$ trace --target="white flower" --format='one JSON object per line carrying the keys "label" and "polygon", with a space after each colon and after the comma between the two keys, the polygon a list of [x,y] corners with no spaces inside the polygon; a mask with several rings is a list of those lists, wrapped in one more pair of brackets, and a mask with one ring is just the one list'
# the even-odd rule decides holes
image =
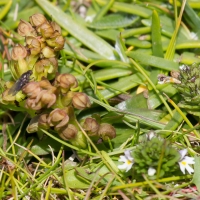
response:
{"label": "white flower", "polygon": [[195,164],[194,158],[192,157],[185,156],[187,153],[187,149],[182,149],[184,150],[180,150],[179,152],[181,156],[181,158],[179,162],[178,161],[180,168],[180,169],[183,173],[184,175],[185,173],[185,169],[187,170],[189,174],[193,173],[194,171],[194,169],[188,164]]}
{"label": "white flower", "polygon": [[148,140],[150,140],[157,135],[156,134],[153,130],[152,130],[148,132],[146,136]]}
{"label": "white flower", "polygon": [[190,34],[191,39],[196,40],[198,40],[198,35],[196,33],[192,32]]}
{"label": "white flower", "polygon": [[149,167],[148,172],[149,177],[150,176],[154,176],[156,172],[156,169],[155,169],[151,167]]}
{"label": "white flower", "polygon": [[120,156],[120,159],[117,161],[122,162],[124,162],[124,164],[120,165],[118,165],[118,168],[122,170],[126,170],[127,173],[131,168],[134,163],[134,160],[132,156],[131,155],[131,151],[129,150],[127,150],[124,152],[125,156]]}

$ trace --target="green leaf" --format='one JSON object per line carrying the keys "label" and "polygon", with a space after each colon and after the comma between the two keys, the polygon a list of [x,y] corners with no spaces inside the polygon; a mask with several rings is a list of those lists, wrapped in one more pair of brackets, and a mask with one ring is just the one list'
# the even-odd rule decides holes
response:
{"label": "green leaf", "polygon": [[[176,129],[180,124],[182,122],[183,118],[177,111],[175,111],[172,117],[168,123],[164,128],[164,130],[176,130]],[[171,132],[170,133],[171,135]]]}
{"label": "green leaf", "polygon": [[[161,32],[162,34],[167,36],[170,37],[171,37],[174,31],[175,26],[174,21],[174,19],[172,19],[164,15],[160,15],[159,18],[160,16]],[[180,27],[178,35],[178,38],[183,39],[188,39],[190,38],[190,34],[182,27]],[[141,20],[142,23],[147,26],[151,26],[152,22],[152,20],[150,19],[145,19]]]}
{"label": "green leaf", "polygon": [[[154,10],[152,14],[152,22],[151,29],[152,47],[152,54],[155,56],[163,58],[164,57],[162,45],[161,38],[161,32],[160,19],[158,13]],[[155,69],[152,69],[150,76],[151,81],[155,84],[157,83],[157,78],[158,74],[162,74],[163,73],[162,70],[157,69],[153,68]]]}
{"label": "green leaf", "polygon": [[126,39],[125,43],[129,45],[130,45],[141,48],[151,48],[151,46],[152,46],[150,42],[145,40],[140,40],[137,38],[129,38],[127,39]]}
{"label": "green leaf", "polygon": [[60,26],[66,30],[73,36],[79,40],[86,46],[101,55],[108,59],[114,59],[115,55],[114,57],[113,49],[109,44],[89,30],[81,24],[76,21],[70,16],[62,11],[59,7],[54,6],[53,4],[46,0],[35,0],[42,8],[42,9],[46,11],[48,15],[52,17]]}
{"label": "green leaf", "polygon": [[67,176],[65,177],[69,188],[82,189],[88,189],[88,188],[90,184],[84,181],[80,178],[77,177],[76,172],[74,169],[72,170],[70,170],[65,173],[64,176]]}
{"label": "green leaf", "polygon": [[[151,14],[151,10],[145,7],[140,6],[140,5],[127,3],[115,2],[112,7],[113,9],[127,13],[134,14],[145,18],[149,18]],[[107,4],[107,0],[96,0],[99,4],[103,5]]]}
{"label": "green leaf", "polygon": [[95,79],[103,81],[105,80],[109,80],[120,77],[130,75],[133,73],[132,70],[128,69],[118,68],[113,68],[109,69],[104,69],[95,71],[94,74]]}
{"label": "green leaf", "polygon": [[112,6],[115,1],[116,0],[110,0],[109,3],[104,6],[99,10],[94,19],[94,21],[101,19],[109,10]]}
{"label": "green leaf", "polygon": [[166,60],[166,59],[154,56],[151,56],[144,53],[136,52],[130,51],[132,52],[127,52],[127,55],[132,58],[138,61],[140,61],[138,62],[145,65],[149,65],[157,68],[162,69],[169,71],[174,70],[178,70],[179,68],[177,67],[179,67],[178,63],[172,62],[174,61]]}
{"label": "green leaf", "polygon": [[183,16],[190,25],[192,29],[196,32],[198,32],[200,29],[200,19],[196,12],[191,8],[188,2],[186,2],[185,8],[184,10],[185,12]]}
{"label": "green leaf", "polygon": [[151,34],[152,40],[152,51],[154,56],[163,57],[164,57],[163,52],[161,40],[161,33],[160,29],[161,29],[159,16],[157,12],[154,9],[152,16]]}
{"label": "green leaf", "polygon": [[[163,93],[167,94],[168,97],[171,97],[177,93],[177,89],[170,84],[165,84],[167,85],[158,85],[157,88],[158,90],[161,86],[162,87],[164,88],[160,89],[160,93],[163,94]],[[148,103],[148,107],[152,109],[156,108],[162,104],[162,101],[158,98],[157,94],[153,93],[151,94],[149,94]],[[165,99],[167,98],[165,97],[164,97]]]}
{"label": "green leaf", "polygon": [[197,187],[197,188],[200,193],[200,172],[199,168],[200,164],[200,157],[199,156],[195,156],[194,172],[194,173],[192,181]]}
{"label": "green leaf", "polygon": [[116,41],[115,48],[122,62],[129,63],[129,59],[125,53],[126,49],[127,51],[123,38],[122,40],[121,33],[116,39]]}
{"label": "green leaf", "polygon": [[93,22],[89,24],[89,22],[87,25],[88,27],[96,29],[110,29],[121,28],[129,26],[136,22],[139,18],[140,17],[124,15],[120,14],[111,14],[104,17],[99,20]]}
{"label": "green leaf", "polygon": [[148,99],[144,98],[143,94],[139,94],[132,97],[132,98],[122,102],[116,106],[119,110],[130,112],[134,114],[140,115],[140,117],[146,117],[150,119],[157,120],[158,120],[163,116],[164,112],[159,111],[151,110],[147,108],[147,100]]}
{"label": "green leaf", "polygon": [[[140,76],[142,75],[138,73],[136,73],[132,75],[127,77],[120,78],[118,82],[117,82],[110,84],[113,88],[120,88],[121,91],[126,91],[131,89],[137,86],[138,84],[143,82],[144,81],[144,77]],[[103,98],[107,99],[111,98],[121,93],[120,91],[111,89],[106,89],[99,92],[105,97]]]}

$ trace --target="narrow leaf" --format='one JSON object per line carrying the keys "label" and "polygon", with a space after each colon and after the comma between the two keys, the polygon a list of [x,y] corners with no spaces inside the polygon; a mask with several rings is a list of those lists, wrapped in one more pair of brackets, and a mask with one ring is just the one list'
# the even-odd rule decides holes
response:
{"label": "narrow leaf", "polygon": [[163,69],[169,71],[174,70],[178,70],[179,65],[177,65],[179,64],[169,60],[167,60],[163,58],[160,58],[155,56],[151,56],[144,53],[136,52],[134,52],[130,51],[132,52],[127,52],[127,55],[132,58],[140,62],[141,64],[148,65],[158,68]]}

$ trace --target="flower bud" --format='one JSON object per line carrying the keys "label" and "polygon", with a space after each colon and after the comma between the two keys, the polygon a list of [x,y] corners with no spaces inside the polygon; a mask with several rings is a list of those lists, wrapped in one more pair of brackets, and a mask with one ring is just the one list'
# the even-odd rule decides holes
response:
{"label": "flower bud", "polygon": [[42,25],[42,24],[47,22],[47,19],[44,17],[45,16],[39,13],[36,14],[32,15],[29,19],[31,24],[34,26],[37,26],[35,27]]}
{"label": "flower bud", "polygon": [[39,84],[42,89],[47,90],[52,92],[50,93],[55,93],[57,89],[56,87],[52,86],[50,82],[46,79],[42,79],[44,80],[39,81]]}
{"label": "flower bud", "polygon": [[99,130],[98,131],[99,136],[105,141],[105,140],[112,139],[116,137],[116,132],[115,128],[111,125],[106,123],[102,123],[100,126]]}
{"label": "flower bud", "polygon": [[47,46],[45,46],[42,50],[41,52],[43,56],[43,57],[47,58],[51,58],[56,56],[55,52],[54,51],[54,50]]}
{"label": "flower bud", "polygon": [[37,32],[41,34],[43,36],[41,37],[47,38],[49,38],[53,35],[54,31],[54,30],[50,23],[46,22],[41,25],[37,27]]}
{"label": "flower bud", "polygon": [[36,32],[35,30],[31,25],[31,24],[23,20],[20,20],[20,22],[18,26],[18,33],[22,36],[36,36]]}
{"label": "flower bud", "polygon": [[45,106],[46,104],[47,108],[50,108],[56,101],[56,95],[49,90],[43,90],[41,91],[40,92],[36,98],[35,102],[37,103],[40,102]]}
{"label": "flower bud", "polygon": [[89,99],[87,95],[86,94],[81,92],[77,92],[73,97],[72,102],[73,106],[76,108],[81,110],[87,107],[90,107],[91,104]]}
{"label": "flower bud", "polygon": [[[37,62],[34,67],[35,69],[36,74],[37,78],[37,80],[41,80],[43,76],[44,77],[47,78],[47,76],[48,76],[48,80],[49,78],[50,80],[54,78],[55,76],[55,72],[57,72],[57,69],[58,63],[56,58],[51,58],[47,59],[43,59]],[[52,75],[51,76],[50,78],[48,75]]]}
{"label": "flower bud", "polygon": [[26,100],[25,107],[33,110],[40,110],[43,106],[41,102],[36,103],[36,100],[34,99],[29,98]]}
{"label": "flower bud", "polygon": [[48,114],[44,114],[40,115],[38,122],[38,126],[39,128],[48,129],[50,128],[49,124],[47,122]]}
{"label": "flower bud", "polygon": [[38,115],[34,117],[33,117],[29,123],[26,129],[27,132],[29,133],[33,133],[38,131],[38,122],[39,116]]}
{"label": "flower bud", "polygon": [[22,92],[26,94],[28,96],[26,97],[32,98],[36,98],[41,91],[41,90],[40,86],[38,82],[33,81],[28,83],[22,88]]}
{"label": "flower bud", "polygon": [[61,74],[56,77],[55,82],[55,86],[59,86],[61,89],[61,91],[63,94],[68,92],[70,88],[76,88],[78,85],[78,83],[76,79],[73,75],[66,73],[65,74]]}
{"label": "flower bud", "polygon": [[57,32],[56,32],[48,39],[46,39],[47,44],[51,47],[54,48],[55,51],[59,51],[59,50],[63,49],[65,41],[65,40],[62,35],[61,35]]}
{"label": "flower bud", "polygon": [[88,135],[92,136],[97,134],[95,133],[99,132],[98,131],[100,125],[99,124],[94,118],[89,118],[89,117],[85,119],[83,126],[84,130],[88,133]]}
{"label": "flower bud", "polygon": [[[58,65],[58,60],[54,57],[48,59],[54,67],[56,69],[57,69]],[[56,70],[56,71],[57,71],[58,70]]]}
{"label": "flower bud", "polygon": [[57,108],[58,109],[53,110],[49,115],[47,119],[48,124],[51,126],[55,126],[55,128],[60,128],[66,125],[67,125],[68,121],[69,121],[69,117],[66,112],[65,110]]}
{"label": "flower bud", "polygon": [[6,102],[3,103],[10,102],[14,102],[15,100],[15,96],[14,96],[11,94],[9,94],[9,89],[8,89],[4,91],[2,95],[2,100]]}
{"label": "flower bud", "polygon": [[78,129],[72,124],[68,124],[67,128],[66,128],[59,132],[58,133],[61,138],[65,140],[69,140],[75,138],[78,132]]}
{"label": "flower bud", "polygon": [[27,56],[27,52],[26,48],[22,45],[18,44],[19,45],[14,46],[12,50],[12,53],[11,58],[16,61],[22,59],[23,59]]}
{"label": "flower bud", "polygon": [[26,42],[31,54],[32,55],[36,55],[40,53],[41,49],[41,44],[39,40],[34,37],[30,36],[26,37]]}
{"label": "flower bud", "polygon": [[52,27],[54,31],[55,32],[59,32],[57,33],[61,34],[61,28],[55,21],[51,21],[53,22],[50,22]]}
{"label": "flower bud", "polygon": [[87,148],[87,143],[86,139],[84,135],[81,131],[78,131],[78,132],[75,138],[74,139],[70,139],[69,142],[73,145],[81,149],[83,149]]}

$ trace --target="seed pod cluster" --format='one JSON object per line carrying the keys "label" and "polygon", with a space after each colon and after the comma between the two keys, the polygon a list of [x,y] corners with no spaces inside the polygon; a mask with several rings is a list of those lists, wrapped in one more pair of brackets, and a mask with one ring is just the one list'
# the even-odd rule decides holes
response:
{"label": "seed pod cluster", "polygon": [[64,46],[65,40],[61,33],[61,29],[59,25],[55,22],[49,21],[46,19],[44,15],[38,13],[33,15],[29,19],[30,23],[21,19],[18,28],[18,34],[25,38],[25,46],[19,44],[14,46],[12,50],[12,54],[11,56],[13,61],[11,69],[15,79],[19,78],[23,73],[29,70],[33,70],[33,76],[36,80],[40,80],[44,77],[49,79],[49,78],[53,79],[57,70],[58,63],[57,58],[58,53]]}
{"label": "seed pod cluster", "polygon": [[181,83],[179,84],[174,84],[174,85],[180,93],[182,97],[182,101],[178,104],[180,106],[179,107],[183,108],[188,111],[187,112],[197,116],[200,116],[199,108],[200,102],[200,65],[196,64],[190,65],[192,66],[182,65],[180,68],[180,74],[178,77]]}
{"label": "seed pod cluster", "polygon": [[[0,101],[5,104],[14,104],[17,100],[20,107],[22,107],[29,113],[32,118],[27,128],[28,133],[39,131],[37,128],[56,131],[63,140],[67,140],[79,147],[86,148],[87,144],[86,140],[77,123],[74,111],[75,109],[82,110],[90,107],[91,104],[88,96],[82,92],[77,92],[78,88],[78,81],[72,74],[66,73],[58,74],[58,59],[59,51],[63,48],[65,40],[62,35],[60,26],[56,22],[48,21],[43,14],[34,14],[29,18],[29,22],[21,20],[18,27],[18,32],[25,40],[25,45],[18,44],[13,47],[11,56],[12,60],[11,70],[13,78],[17,80],[13,85],[7,84],[7,88],[3,93]],[[106,140],[114,138],[116,135],[115,129],[109,124],[101,124],[99,125],[93,120],[88,119],[86,129],[90,132],[89,135],[97,133],[100,138]]]}

